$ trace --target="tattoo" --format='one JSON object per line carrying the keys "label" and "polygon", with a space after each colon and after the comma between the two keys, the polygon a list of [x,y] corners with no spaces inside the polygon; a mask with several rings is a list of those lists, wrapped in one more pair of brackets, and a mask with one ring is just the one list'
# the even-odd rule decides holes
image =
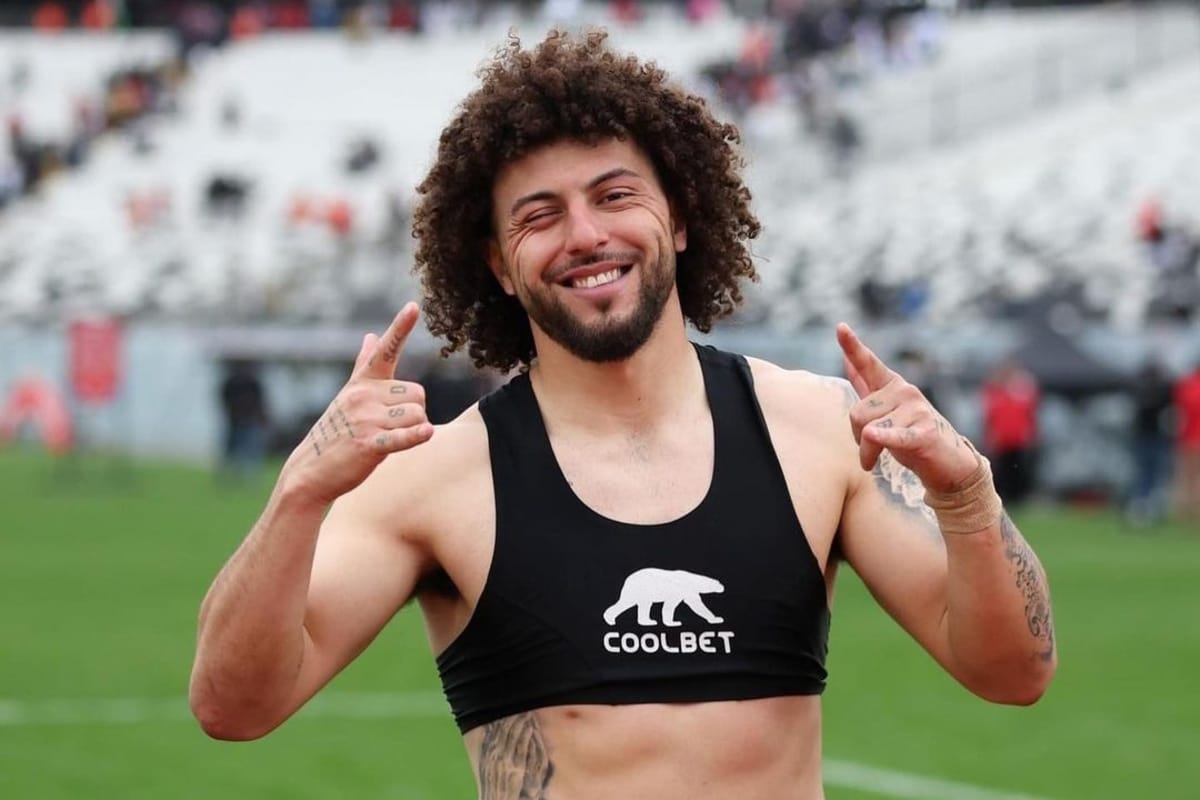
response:
{"label": "tattoo", "polygon": [[1037,558],[1006,513],[1001,520],[1001,535],[1005,549],[1005,556],[1016,566],[1016,585],[1023,595],[1025,603],[1025,615],[1029,631],[1034,638],[1045,644],[1038,654],[1043,663],[1050,661],[1054,654],[1055,642],[1049,599],[1044,576]]}
{"label": "tattoo", "polygon": [[924,502],[924,486],[912,471],[904,467],[888,452],[884,451],[880,455],[873,472],[877,486],[887,499],[894,505],[903,508],[921,520],[927,530],[940,543],[944,542],[934,513]]}
{"label": "tattoo", "polygon": [[335,401],[335,412],[331,416],[338,422],[340,422],[345,431],[345,433],[349,438],[353,438],[354,434],[347,417],[341,405]]}
{"label": "tattoo", "polygon": [[323,417],[319,418],[309,433],[309,437],[317,456],[322,455],[322,444],[328,444],[337,438],[353,438],[354,435],[347,416],[339,402],[335,401],[331,410]]}
{"label": "tattoo", "polygon": [[404,412],[404,408],[401,406],[394,406],[389,408],[388,416],[393,418],[403,416]]}
{"label": "tattoo", "polygon": [[848,410],[859,401],[859,397],[850,382],[844,378],[822,377],[822,382],[835,386],[843,393],[843,409]]}
{"label": "tattoo", "polygon": [[526,711],[486,725],[479,755],[480,800],[546,800],[548,786],[554,771],[536,713]]}
{"label": "tattoo", "polygon": [[389,435],[385,433],[381,433],[376,436],[375,442],[377,446],[382,449],[388,447],[389,443]]}
{"label": "tattoo", "polygon": [[394,385],[390,387],[390,394],[406,394],[406,386],[400,385]]}
{"label": "tattoo", "polygon": [[894,421],[889,418],[885,418],[872,423],[876,427],[885,429],[894,427]]}
{"label": "tattoo", "polygon": [[401,343],[400,339],[394,335],[393,338],[389,340],[382,353],[384,359],[388,362],[394,362],[397,357]]}
{"label": "tattoo", "polygon": [[883,404],[881,400],[875,399],[870,399],[867,403],[868,407],[875,408],[881,407]]}

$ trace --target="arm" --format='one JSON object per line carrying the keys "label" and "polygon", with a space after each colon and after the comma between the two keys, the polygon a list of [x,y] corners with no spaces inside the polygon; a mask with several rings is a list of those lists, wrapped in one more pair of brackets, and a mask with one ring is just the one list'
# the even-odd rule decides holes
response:
{"label": "arm", "polygon": [[201,607],[198,639],[189,693],[192,709],[205,731],[216,738],[247,739],[264,735],[286,719],[368,644],[410,594],[425,564],[419,551],[392,531],[382,505],[367,479],[388,453],[408,449],[429,439],[433,429],[425,420],[421,387],[390,380],[400,348],[417,320],[415,307],[407,306],[382,338],[366,337],[350,381],[285,465],[263,514],[214,581]]}
{"label": "arm", "polygon": [[[1043,694],[1057,666],[1046,576],[1035,554],[1002,509],[992,489],[985,462],[921,396],[920,392],[882,364],[847,328],[838,332],[847,356],[847,371],[860,399],[848,408],[851,432],[858,445],[858,460],[844,506],[840,531],[842,552],[883,607],[952,675],[974,693],[994,702],[1032,704]],[[928,489],[944,508],[935,515],[924,499]],[[977,484],[973,499],[962,488],[973,481]]]}

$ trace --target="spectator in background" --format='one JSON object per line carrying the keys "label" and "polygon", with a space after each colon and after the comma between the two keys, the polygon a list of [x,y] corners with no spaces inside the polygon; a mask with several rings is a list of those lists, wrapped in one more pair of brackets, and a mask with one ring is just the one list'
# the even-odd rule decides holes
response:
{"label": "spectator in background", "polygon": [[34,9],[31,21],[33,27],[42,32],[56,32],[65,30],[69,25],[70,20],[63,4],[56,2],[43,2]]}
{"label": "spectator in background", "polygon": [[90,0],[83,5],[80,14],[80,24],[83,28],[94,31],[106,31],[112,29],[117,19],[116,11],[111,3],[106,0]]}
{"label": "spectator in background", "polygon": [[1006,504],[1018,504],[1027,499],[1034,486],[1034,470],[1038,433],[1037,416],[1040,399],[1040,392],[1035,378],[1011,356],[1000,363],[985,383],[983,389],[983,420],[986,452],[992,462],[996,489]]}
{"label": "spectator in background", "polygon": [[268,417],[264,391],[255,363],[243,360],[235,360],[229,363],[227,373],[220,387],[220,399],[225,421],[225,427],[219,476],[227,479],[242,480],[253,477],[261,466],[266,452]]}
{"label": "spectator in background", "polygon": [[1134,475],[1125,509],[1126,518],[1134,525],[1156,524],[1166,513],[1165,495],[1171,471],[1171,433],[1172,385],[1170,377],[1159,361],[1151,359],[1140,370],[1132,390],[1134,409],[1132,424],[1132,459],[1134,466]]}
{"label": "spectator in background", "polygon": [[1176,431],[1176,474],[1177,480],[1176,495],[1177,511],[1182,519],[1191,523],[1200,522],[1200,361],[1174,385],[1173,398],[1177,424]]}

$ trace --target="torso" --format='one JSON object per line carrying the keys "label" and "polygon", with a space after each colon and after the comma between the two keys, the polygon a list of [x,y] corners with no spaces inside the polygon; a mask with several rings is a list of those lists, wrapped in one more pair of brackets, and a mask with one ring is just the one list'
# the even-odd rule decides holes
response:
{"label": "torso", "polygon": [[[813,695],[688,704],[568,705],[520,713],[476,727],[465,735],[465,743],[485,797],[540,797],[567,800],[620,797],[691,798],[820,798],[820,696]],[[621,522],[652,524],[678,518],[701,503],[713,474],[713,437],[706,403],[697,403],[661,433],[622,441],[589,439],[546,426],[560,468],[580,500],[597,513]],[[828,380],[751,360],[755,388],[799,520],[832,598],[834,571],[830,558],[853,457],[840,388]],[[437,490],[444,498],[416,528],[420,546],[453,583],[456,593],[423,592],[419,596],[434,653],[440,653],[464,630],[480,598],[488,574],[494,542],[495,510],[486,428],[476,408],[437,434],[454,461],[430,470],[427,479],[440,481]],[[505,789],[516,778],[540,789],[528,795]]]}

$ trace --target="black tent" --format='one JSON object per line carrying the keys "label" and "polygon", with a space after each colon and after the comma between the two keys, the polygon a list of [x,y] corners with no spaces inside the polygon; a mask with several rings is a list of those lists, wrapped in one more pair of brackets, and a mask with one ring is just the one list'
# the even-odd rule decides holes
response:
{"label": "black tent", "polygon": [[1021,342],[1010,355],[1034,376],[1044,392],[1079,399],[1092,395],[1127,390],[1131,383],[1130,377],[1102,363],[1087,353],[1069,338],[1057,332],[1044,322],[1031,322],[1022,333]]}

